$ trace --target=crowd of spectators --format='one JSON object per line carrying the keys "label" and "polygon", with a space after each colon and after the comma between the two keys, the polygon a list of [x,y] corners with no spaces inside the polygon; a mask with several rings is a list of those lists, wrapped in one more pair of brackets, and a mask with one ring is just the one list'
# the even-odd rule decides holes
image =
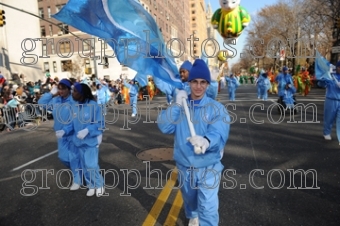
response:
{"label": "crowd of spectators", "polygon": [[[4,76],[2,76],[0,70],[0,132],[5,130],[10,131],[16,127],[20,127],[25,119],[20,119],[21,114],[27,111],[27,106],[33,106],[28,104],[37,104],[39,99],[44,93],[49,92],[54,85],[58,84],[59,80],[57,77],[52,79],[50,73],[46,71],[44,82],[40,79],[37,81],[26,81],[25,75],[16,73],[12,74],[12,78],[7,80]],[[79,82],[88,84],[90,87],[94,96],[97,97],[99,85],[103,85],[107,87],[110,92],[110,100],[108,104],[112,105],[115,104],[129,104],[128,88],[125,87],[122,79],[112,80],[104,79],[98,80],[94,74],[90,77],[85,77],[82,79],[78,79],[70,78],[72,83]],[[139,86],[139,100],[143,100],[143,95],[148,95],[149,88]],[[41,117],[41,112],[44,109],[38,108],[28,110],[32,111],[37,118]],[[11,111],[10,112],[6,117],[5,110]],[[47,112],[48,119],[53,116]]]}

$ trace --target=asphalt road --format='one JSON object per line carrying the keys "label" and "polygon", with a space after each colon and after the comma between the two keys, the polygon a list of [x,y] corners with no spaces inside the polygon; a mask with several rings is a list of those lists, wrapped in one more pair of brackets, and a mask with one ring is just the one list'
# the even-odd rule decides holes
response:
{"label": "asphalt road", "polygon": [[[164,108],[165,97],[156,96],[148,108],[145,101],[139,101],[141,118],[133,124],[130,117],[124,117],[124,112],[130,108],[126,105],[115,106],[116,110],[110,109],[106,119],[111,122],[107,126],[100,149],[100,168],[105,170],[106,174],[107,196],[99,198],[95,197],[86,197],[86,188],[72,192],[67,189],[71,179],[56,156],[56,140],[52,127],[53,121],[45,122],[36,129],[31,131],[4,132],[0,134],[0,225],[45,225],[147,225],[152,218],[156,225],[165,225],[171,217],[175,225],[187,225],[177,189],[170,190],[168,196],[164,195],[166,191],[167,175],[174,167],[174,161],[149,161],[149,165],[135,156],[142,151],[157,148],[171,148],[173,144],[173,136],[161,134],[156,125],[157,109]],[[239,87],[236,94],[236,102],[230,103],[227,97],[227,90],[222,90],[218,97],[219,101],[227,106],[234,121],[231,125],[230,135],[224,151],[222,162],[225,168],[220,186],[219,201],[220,225],[339,225],[340,219],[340,146],[333,128],[332,141],[324,141],[322,134],[324,89],[314,88],[308,97],[297,96],[297,102],[309,107],[307,111],[290,117],[289,112],[282,118],[274,104],[277,99],[276,95],[269,95],[269,100],[265,102],[257,99],[255,85],[244,85]],[[147,173],[154,170],[150,177]],[[120,114],[114,116],[113,111]]]}

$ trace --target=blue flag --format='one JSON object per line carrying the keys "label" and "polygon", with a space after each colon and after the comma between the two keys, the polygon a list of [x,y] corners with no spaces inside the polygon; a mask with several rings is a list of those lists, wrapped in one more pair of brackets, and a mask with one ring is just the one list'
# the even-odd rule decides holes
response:
{"label": "blue flag", "polygon": [[315,75],[317,80],[325,79],[326,80],[331,80],[333,79],[330,73],[330,64],[326,59],[322,57],[320,53],[316,50],[315,67]]}
{"label": "blue flag", "polygon": [[147,76],[150,75],[157,77],[170,84],[176,87],[181,87],[181,82],[177,76],[178,70],[173,57],[166,47],[163,37],[154,19],[143,7],[138,1],[134,0],[69,0],[67,4],[56,14],[51,17],[72,26],[86,33],[105,39],[110,39],[107,42],[113,49],[118,60],[121,64],[129,67],[137,72],[135,79],[143,84],[147,81]]}

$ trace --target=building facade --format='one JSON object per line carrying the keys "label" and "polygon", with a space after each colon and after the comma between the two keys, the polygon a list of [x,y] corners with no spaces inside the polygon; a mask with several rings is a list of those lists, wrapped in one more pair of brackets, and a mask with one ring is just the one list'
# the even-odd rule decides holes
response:
{"label": "building facade", "polygon": [[183,61],[190,59],[190,44],[187,40],[191,34],[190,20],[189,9],[189,2],[186,0],[175,0],[177,1],[169,0],[140,0],[140,2],[147,12],[148,12],[152,15],[160,29],[161,32],[169,50],[171,50],[177,65],[181,65]]}
{"label": "building facade", "polygon": [[207,35],[207,20],[205,2],[204,0],[191,0],[189,1],[190,7],[189,11],[190,19],[190,23],[192,34],[195,36],[192,38],[198,40],[194,42],[192,46],[193,50],[192,51],[193,55],[190,57],[195,58],[200,58],[202,55],[202,49],[205,49],[205,44],[207,44],[206,40],[207,40],[208,36]]}
{"label": "building facade", "polygon": [[219,44],[217,40],[217,33],[216,29],[214,29],[211,23],[211,19],[214,12],[212,10],[210,3],[207,5],[206,12],[206,17],[207,37],[207,41],[208,39],[206,46],[206,51],[209,57],[208,58],[208,63],[210,70],[217,70],[218,68],[218,61],[217,57],[219,50],[223,49],[223,47],[221,46],[219,46]]}
{"label": "building facade", "polygon": [[[112,56],[114,53],[110,46],[99,41],[98,37],[93,37],[74,28],[61,23],[50,16],[59,11],[67,2],[67,0],[38,0],[38,9],[40,17],[46,18],[48,21],[40,19],[40,27],[42,50],[44,56],[43,61],[43,71],[49,70],[52,77],[65,78],[73,77],[76,78],[81,78],[87,75],[95,74],[100,78],[107,78],[115,80],[119,78],[121,74],[125,75],[130,78],[133,78],[136,72],[121,65],[116,58],[109,58],[101,56],[103,48],[107,56]],[[186,41],[190,36],[190,14],[182,12],[189,12],[189,5],[188,1],[182,0],[175,1],[165,0],[141,0],[140,3],[153,17],[157,23],[167,45],[171,50],[177,64],[180,65],[184,60],[189,59],[189,52],[190,48]],[[94,54],[101,57],[96,59],[92,58]],[[83,43],[81,39],[88,40]],[[95,52],[91,46],[95,48]]]}
{"label": "building facade", "polygon": [[[13,9],[2,5],[0,5],[1,9],[5,11],[6,23],[3,27],[0,27],[0,68],[1,74],[5,76],[9,82],[15,74],[24,74],[24,81],[37,81],[44,78],[40,62],[41,48],[39,44],[37,44],[40,40],[33,40],[40,37],[39,24],[39,19],[22,11]],[[23,9],[28,12],[38,14],[37,0],[14,1],[12,0],[0,0],[0,2],[20,9]]]}
{"label": "building facade", "polygon": [[[39,14],[42,19],[40,19],[40,32],[43,57],[43,70],[46,71],[48,70],[53,78],[68,78],[72,77],[78,79],[95,74],[98,78],[117,79],[118,79],[123,72],[125,70],[115,58],[104,57],[106,56],[112,56],[114,53],[111,47],[106,44],[97,37],[94,37],[66,24],[61,23],[50,16],[56,14],[67,2],[67,0],[38,0],[38,8]],[[102,53],[105,49],[105,55]]]}

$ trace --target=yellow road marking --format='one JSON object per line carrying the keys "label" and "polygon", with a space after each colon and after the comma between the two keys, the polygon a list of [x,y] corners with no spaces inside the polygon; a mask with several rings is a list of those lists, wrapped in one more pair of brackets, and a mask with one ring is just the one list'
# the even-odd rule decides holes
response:
{"label": "yellow road marking", "polygon": [[180,189],[179,191],[178,189],[176,196],[169,213],[164,224],[164,226],[176,226],[176,222],[182,206],[183,204],[183,200]]}
{"label": "yellow road marking", "polygon": [[175,168],[171,175],[170,179],[168,180],[163,189],[159,195],[151,210],[147,216],[145,220],[142,225],[143,226],[154,226],[171,192],[176,182],[177,176],[177,169]]}

